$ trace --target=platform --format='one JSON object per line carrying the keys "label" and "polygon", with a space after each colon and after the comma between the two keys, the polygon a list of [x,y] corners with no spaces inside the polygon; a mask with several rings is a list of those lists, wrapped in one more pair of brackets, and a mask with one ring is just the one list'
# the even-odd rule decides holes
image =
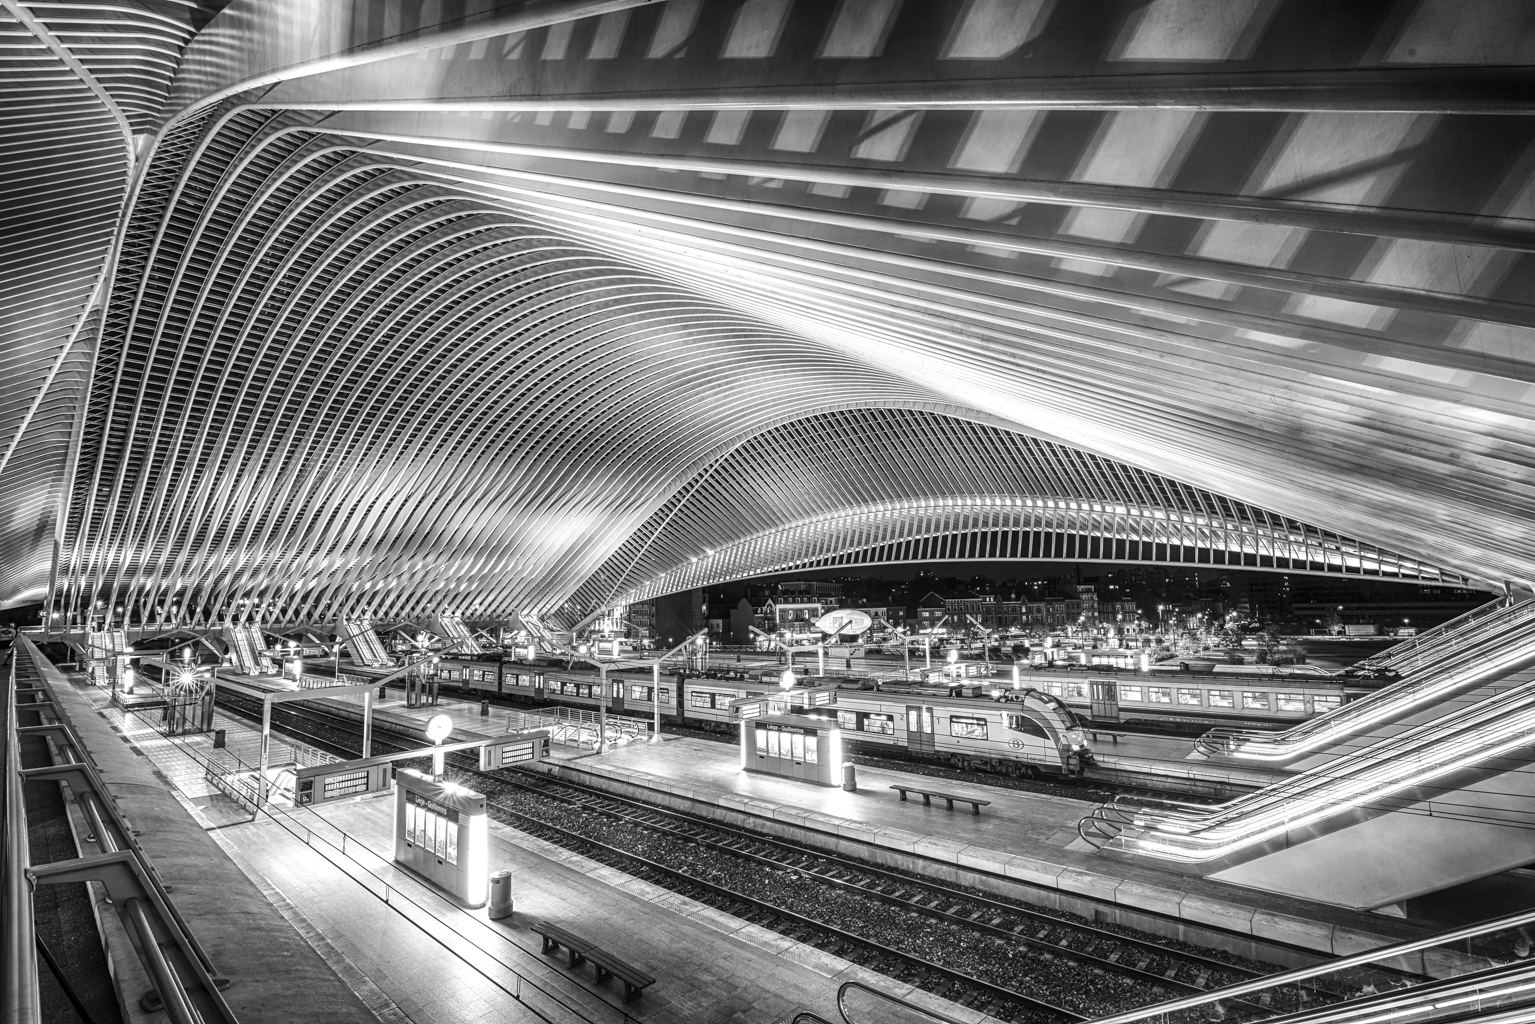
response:
{"label": "platform", "polygon": [[[692,738],[669,738],[663,743],[623,748],[600,756],[557,753],[545,769],[590,781],[654,793],[868,845],[871,851],[892,851],[1156,915],[1200,929],[1212,929],[1332,955],[1351,953],[1425,934],[1409,922],[1278,897],[1245,888],[1068,848],[1076,838],[1076,822],[1091,810],[1093,803],[859,766],[857,794],[741,770],[736,745]],[[887,787],[896,781],[978,795],[993,802],[978,816],[901,799]]]}
{"label": "platform", "polygon": [[[428,886],[387,859],[392,842],[392,804],[388,798],[362,797],[301,809],[273,808],[253,820],[202,777],[212,737],[198,734],[166,739],[153,726],[154,719],[107,706],[102,712],[144,752],[157,775],[172,781],[230,856],[323,954],[326,960],[389,1024],[444,1024],[536,1020],[603,1022],[712,1020],[768,1024],[806,1007],[836,1020],[835,995],[843,981],[859,980],[970,1024],[995,1024],[990,1018],[504,826],[492,821],[490,869],[511,869],[517,912],[509,922],[489,922],[486,910],[464,911],[437,897]],[[541,917],[589,935],[659,979],[637,1001],[622,1005],[616,985],[598,986],[589,967],[571,973],[562,960],[541,956],[541,940],[525,926]],[[219,710],[214,721],[233,750],[259,744],[259,726]],[[422,719],[438,708],[396,709],[405,721]],[[81,685],[80,699],[105,703],[103,693]],[[467,715],[471,703],[457,700],[458,711]],[[300,1013],[285,1020],[326,1019]]]}

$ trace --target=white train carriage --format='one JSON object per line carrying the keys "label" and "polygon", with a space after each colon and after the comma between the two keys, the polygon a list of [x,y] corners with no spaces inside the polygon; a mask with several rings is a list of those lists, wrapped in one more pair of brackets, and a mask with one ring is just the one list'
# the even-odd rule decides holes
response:
{"label": "white train carriage", "polygon": [[1013,774],[1076,776],[1091,760],[1091,749],[1072,712],[1057,698],[1029,688],[1007,693],[1004,699],[843,691],[838,694],[836,709],[845,742],[863,743],[933,760],[946,761],[964,767],[983,766]]}
{"label": "white train carriage", "polygon": [[1342,706],[1351,696],[1340,682],[1298,675],[1267,677],[1231,674],[1159,673],[1022,673],[1020,682],[1054,695],[1085,719],[1098,723],[1147,723],[1186,726],[1222,726],[1284,728]]}

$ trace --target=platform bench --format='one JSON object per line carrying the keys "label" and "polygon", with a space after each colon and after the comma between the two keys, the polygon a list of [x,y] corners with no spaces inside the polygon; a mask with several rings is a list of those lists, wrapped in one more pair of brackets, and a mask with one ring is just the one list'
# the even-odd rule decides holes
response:
{"label": "platform bench", "polygon": [[654,983],[656,979],[590,942],[546,921],[539,920],[531,925],[531,930],[543,938],[542,952],[546,955],[557,954],[562,947],[568,951],[570,968],[574,968],[585,962],[593,963],[599,984],[612,975],[624,983],[626,1003],[641,993],[643,989]]}
{"label": "platform bench", "polygon": [[953,811],[955,802],[972,804],[973,815],[979,816],[981,805],[989,805],[989,800],[924,789],[918,787],[906,785],[890,785],[890,789],[899,791],[901,800],[908,800],[908,792],[922,795],[924,805],[931,805],[931,798],[939,798],[945,800],[949,811]]}
{"label": "platform bench", "polygon": [[641,993],[644,988],[654,983],[656,979],[649,975],[607,952],[599,949],[590,949],[585,956],[595,966],[598,983],[603,982],[610,975],[618,978],[624,985],[625,992],[624,1001],[628,1002]]}
{"label": "platform bench", "polygon": [[574,968],[587,959],[589,955],[596,949],[595,944],[580,938],[546,921],[537,921],[531,925],[531,930],[542,937],[543,941],[542,951],[544,955],[557,954],[562,946],[569,952],[569,967]]}

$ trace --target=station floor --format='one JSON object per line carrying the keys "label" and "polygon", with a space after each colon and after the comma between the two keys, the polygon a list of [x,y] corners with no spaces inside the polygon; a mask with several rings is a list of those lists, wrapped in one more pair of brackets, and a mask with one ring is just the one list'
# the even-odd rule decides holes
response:
{"label": "station floor", "polygon": [[[463,911],[392,861],[393,801],[389,796],[356,798],[310,808],[275,807],[254,818],[206,780],[203,764],[211,752],[211,735],[166,738],[157,727],[155,712],[126,713],[76,677],[73,686],[149,762],[206,831],[379,1020],[392,1024],[461,1024],[509,1021],[680,1021],[777,1022],[804,1008],[836,1020],[835,995],[842,982],[855,979],[937,1010],[965,1024],[988,1024],[992,1018],[920,991],[497,823],[491,823],[491,868],[512,870],[516,914],[506,922],[490,922],[486,910]],[[639,999],[625,1005],[616,981],[598,985],[589,965],[570,971],[563,960],[541,955],[541,940],[526,927],[540,917],[559,924],[626,958],[659,979]],[[260,746],[257,726],[219,711],[214,718],[231,750],[247,752]],[[424,709],[391,709],[412,719],[443,711],[465,720],[478,717],[478,705],[459,701]],[[274,764],[286,742],[274,731]],[[194,929],[219,927],[216,922],[193,920]]]}

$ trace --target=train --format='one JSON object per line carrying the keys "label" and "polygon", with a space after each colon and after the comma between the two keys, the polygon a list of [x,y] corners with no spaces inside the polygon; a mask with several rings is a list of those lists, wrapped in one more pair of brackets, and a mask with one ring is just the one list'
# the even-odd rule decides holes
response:
{"label": "train", "polygon": [[1155,672],[1148,674],[1099,667],[1083,670],[1019,672],[1018,684],[1051,693],[1088,723],[1153,725],[1184,732],[1218,727],[1284,729],[1337,708],[1361,693],[1331,678],[1296,675],[1263,676],[1201,672]]}
{"label": "train", "polygon": [[[742,705],[763,704],[762,711],[782,710],[766,706],[793,699],[799,713],[837,719],[847,749],[899,754],[915,759],[1013,775],[1075,777],[1092,763],[1091,749],[1077,716],[1054,695],[1030,688],[1000,694],[953,695],[942,689],[873,689],[872,681],[853,679],[806,679],[786,695],[777,682],[781,670],[763,672],[667,673],[657,683],[652,671],[609,671],[611,714],[653,717],[659,696],[661,719],[712,731],[732,732],[752,709]],[[595,669],[520,662],[442,658],[435,669],[438,686],[470,693],[490,693],[578,707],[597,707],[602,689]]]}

